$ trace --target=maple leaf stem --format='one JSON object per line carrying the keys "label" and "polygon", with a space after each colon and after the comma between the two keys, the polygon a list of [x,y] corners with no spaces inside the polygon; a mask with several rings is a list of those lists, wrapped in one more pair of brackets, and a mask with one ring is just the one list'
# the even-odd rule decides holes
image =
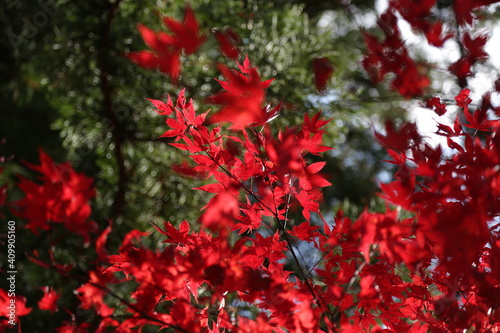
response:
{"label": "maple leaf stem", "polygon": [[[264,145],[260,138],[259,134],[256,133],[254,128],[250,128],[251,132],[254,136],[258,143],[259,147],[263,147]],[[284,223],[286,229],[286,224],[288,212],[288,204],[289,200],[288,199],[287,205],[285,209],[285,218]],[[278,208],[275,204],[275,212],[273,214],[279,222],[279,212]],[[264,155],[263,157],[263,153],[259,148],[258,150],[259,156],[263,162],[266,159]],[[273,195],[274,200],[276,196],[275,193],[274,188],[270,186],[271,191]],[[265,163],[263,165],[265,171],[267,171],[267,167]],[[260,134],[264,129],[264,124],[261,129]],[[273,202],[274,204],[275,200]]]}
{"label": "maple leaf stem", "polygon": [[313,266],[312,266],[307,275],[309,277],[314,269],[315,269],[324,258],[326,255],[330,253],[331,249],[328,250],[324,253],[323,254]]}

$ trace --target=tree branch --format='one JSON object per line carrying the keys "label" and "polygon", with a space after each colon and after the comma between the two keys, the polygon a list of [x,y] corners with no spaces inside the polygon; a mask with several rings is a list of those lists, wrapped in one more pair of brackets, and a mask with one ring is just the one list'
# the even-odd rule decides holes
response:
{"label": "tree branch", "polygon": [[111,124],[112,139],[114,144],[114,153],[118,170],[118,187],[112,207],[111,218],[115,218],[122,215],[125,204],[125,197],[127,190],[129,178],[128,171],[125,165],[125,158],[123,154],[123,146],[125,139],[123,132],[123,126],[116,114],[113,108],[113,88],[109,81],[110,69],[109,71],[108,62],[110,58],[109,43],[112,24],[122,0],[117,0],[113,3],[111,3],[104,22],[102,34],[101,45],[99,50],[98,61],[100,69],[100,86],[103,97],[102,104],[102,112]]}

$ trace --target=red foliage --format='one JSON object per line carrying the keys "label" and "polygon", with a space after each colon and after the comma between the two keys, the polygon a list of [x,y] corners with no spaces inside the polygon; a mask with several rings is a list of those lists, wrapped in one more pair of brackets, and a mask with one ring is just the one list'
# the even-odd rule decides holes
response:
{"label": "red foliage", "polygon": [[153,51],[142,51],[127,53],[126,56],[137,65],[147,69],[157,69],[171,77],[172,80],[176,81],[180,73],[180,50],[174,47],[174,41],[172,40],[172,36],[162,32],[156,33],[144,26],[139,24],[138,27],[144,41]]}
{"label": "red foliage", "polygon": [[37,235],[38,229],[47,230],[52,228],[50,222],[63,224],[66,229],[84,237],[87,242],[90,238],[90,233],[95,232],[97,227],[95,221],[89,221],[91,210],[89,200],[95,196],[95,190],[92,185],[93,179],[74,171],[68,163],[57,164],[44,152],[40,150],[40,166],[25,163],[27,166],[41,174],[40,178],[42,184],[38,184],[21,176],[18,186],[26,196],[12,205],[14,214],[28,221],[26,227]]}
{"label": "red foliage", "polygon": [[[22,178],[18,185],[26,196],[14,205],[16,213],[31,231],[52,229],[48,222],[60,223],[92,244],[95,256],[88,270],[82,273],[77,265],[58,263],[53,250],[49,249],[50,262],[44,260],[35,248],[29,257],[35,264],[81,281],[75,292],[79,310],[92,310],[95,315],[92,325],[72,318],[58,327],[57,332],[97,331],[136,332],[148,326],[180,332],[468,332],[500,332],[500,127],[491,93],[486,93],[473,112],[469,89],[462,89],[455,98],[459,111],[452,126],[438,123],[437,133],[445,137],[451,154],[444,154],[441,146],[433,147],[427,143],[413,123],[394,124],[387,121],[384,133],[375,133],[376,139],[385,147],[397,170],[391,183],[380,185],[380,195],[387,205],[385,212],[364,212],[353,222],[339,211],[331,222],[320,214],[321,188],[331,185],[327,176],[320,173],[326,162],[311,161],[310,154],[316,159],[331,148],[321,145],[328,120],[306,114],[300,126],[273,131],[270,122],[280,108],[265,108],[266,90],[272,80],[263,81],[247,57],[237,72],[221,65],[220,69],[227,81],[218,81],[225,90],[207,100],[223,107],[207,121],[208,112],[198,113],[192,100],[187,101],[183,89],[175,101],[150,100],[169,128],[162,136],[173,138],[172,146],[188,153],[190,161],[173,168],[185,176],[204,178],[211,182],[195,189],[214,194],[203,209],[197,227],[191,227],[189,222],[153,224],[156,232],[164,238],[164,246],[153,249],[146,248],[141,241],[149,233],[136,230],[127,233],[114,255],[107,252],[108,238],[114,234],[111,222],[98,234],[94,222],[89,222],[90,206],[88,202],[94,195],[91,179],[74,171],[68,164],[57,164],[41,150],[39,166],[29,165],[42,175],[40,184]],[[428,18],[436,2],[431,0],[422,2],[393,0],[378,22],[385,36],[381,42],[371,34],[364,34],[369,53],[362,62],[375,84],[387,74],[393,73],[392,88],[407,98],[422,94],[430,82],[410,57],[397,26],[396,11],[416,29],[424,32],[431,44],[440,47],[449,36],[442,36],[442,26]],[[188,55],[204,41],[189,7],[184,22],[164,20],[174,35],[157,34],[141,27],[144,39],[153,50],[183,50]],[[485,58],[484,47],[487,38],[464,33],[461,41],[467,54],[465,63],[449,68],[463,86],[474,63]],[[487,2],[476,1],[455,11],[459,25],[472,22],[472,11]],[[38,308],[55,312],[59,295],[46,286]],[[442,116],[451,104],[435,96],[424,104]],[[17,317],[29,314],[24,298],[17,295]],[[6,316],[7,292],[0,290],[1,315]],[[301,210],[303,219],[291,218],[293,209]],[[314,255],[303,256],[301,250],[311,248]],[[130,294],[118,294],[124,290],[133,290]]]}
{"label": "red foliage", "polygon": [[222,53],[227,57],[233,59],[237,59],[239,55],[238,45],[241,44],[241,40],[239,36],[231,29],[226,29],[222,31],[217,31],[215,34],[216,39],[218,42]]}
{"label": "red foliage", "polygon": [[[439,10],[435,0],[416,1],[412,0],[391,0],[387,9],[380,17],[377,23],[386,38],[380,42],[372,35],[365,32],[364,37],[368,51],[363,60],[363,65],[373,83],[378,83],[382,81],[386,74],[393,73],[395,77],[392,82],[391,88],[398,91],[404,97],[422,96],[431,82],[425,72],[428,65],[415,63],[411,57],[401,36],[396,13],[400,14],[402,18],[408,22],[415,31],[423,33],[430,45],[437,47],[443,47],[444,43],[455,35],[452,31],[446,31],[448,25],[436,19],[437,15],[433,14]],[[457,79],[459,86],[464,89],[467,85],[467,77],[472,76],[472,68],[477,62],[482,61],[487,57],[484,47],[488,39],[486,34],[479,34],[474,37],[464,28],[456,39],[460,45],[461,57],[449,65],[448,69]],[[461,26],[472,25],[476,19],[473,13],[478,8],[499,2],[495,0],[480,1],[456,0],[453,5],[457,22]]]}
{"label": "red foliage", "polygon": [[215,123],[228,121],[233,123],[231,128],[236,130],[244,128],[250,124],[261,125],[268,121],[273,114],[263,107],[263,103],[265,99],[265,94],[264,90],[270,85],[273,80],[260,81],[260,76],[257,71],[256,67],[252,68],[247,55],[242,65],[238,63],[239,72],[230,69],[223,65],[218,66],[220,70],[227,81],[217,81],[226,92],[221,92],[211,97],[206,101],[210,103],[223,105],[223,108],[216,114],[211,117],[211,121]]}
{"label": "red foliage", "polygon": [[[306,165],[303,152],[319,153],[324,121],[306,116],[302,129],[284,129],[275,139],[267,128],[260,134],[240,124],[242,137],[228,136],[224,138],[245,147],[245,152],[224,144],[221,126],[208,131],[200,121],[185,131],[174,132],[184,143],[177,146],[192,153],[193,170],[204,170],[218,182],[198,188],[216,195],[205,208],[211,212],[202,214],[201,223],[225,237],[229,230],[239,230],[240,236],[261,228],[273,228],[262,217],[274,216],[278,230],[285,227],[287,211],[294,205],[300,206],[307,221],[286,231],[292,238],[284,237],[281,246],[278,232],[266,239],[256,232],[254,246],[244,244],[245,237],[233,247],[218,238],[219,248],[233,253],[223,262],[206,258],[197,263],[203,267],[203,274],[191,273],[204,280],[189,280],[198,286],[208,283],[223,294],[236,290],[241,298],[272,312],[268,323],[293,331],[317,331],[319,319],[329,323],[332,313],[340,313],[340,321],[323,327],[342,327],[343,331],[381,330],[377,320],[393,331],[403,330],[421,332],[430,329],[439,332],[452,331],[474,327],[478,328],[495,327],[485,323],[492,320],[488,314],[478,318],[474,311],[486,314],[494,303],[498,283],[497,272],[499,268],[491,255],[500,251],[500,235],[487,226],[500,214],[498,179],[499,134],[495,132],[485,144],[463,132],[461,125],[481,131],[498,131],[497,123],[481,115],[491,110],[491,103],[484,102],[484,109],[470,113],[468,91],[464,89],[455,100],[464,110],[466,124],[457,119],[454,129],[440,124],[441,134],[449,137],[449,147],[459,152],[446,159],[439,149],[426,145],[414,124],[405,124],[399,129],[387,122],[385,134],[375,134],[380,142],[385,146],[399,169],[394,182],[381,186],[382,196],[389,202],[414,213],[415,218],[399,219],[398,210],[388,210],[384,213],[364,213],[353,223],[339,216],[334,227],[325,224],[322,228],[311,224],[310,212],[319,213],[317,188],[330,185],[318,172],[324,165],[323,161]],[[288,284],[290,273],[280,268],[280,276],[270,272],[283,257],[283,252],[293,251],[293,239],[313,244],[323,255],[320,266],[315,268],[316,279],[303,278],[297,287],[280,296],[279,307],[274,308],[265,290],[279,288],[275,283]],[[189,251],[200,250],[200,243],[192,248],[186,240],[187,223],[181,236],[169,222],[164,232],[173,243],[182,244]],[[447,297],[457,290],[462,290],[475,299],[474,310],[460,299]],[[432,99],[426,104],[442,115],[448,106],[437,99]],[[444,286],[439,296],[429,293],[428,285]],[[361,292],[353,295],[348,289],[357,280]],[[398,269],[402,264],[408,271],[408,278],[402,279]],[[352,308],[363,317],[349,316],[345,311]],[[465,148],[454,141],[456,137],[465,137]],[[439,321],[434,316],[448,316],[453,322]],[[187,118],[179,118],[172,125],[190,122]],[[410,328],[404,318],[410,318],[417,323]],[[250,178],[254,183],[252,189],[245,184]],[[238,201],[242,191],[247,203]],[[328,303],[335,308],[334,312],[325,308]],[[461,245],[467,242],[468,247],[465,253]],[[289,319],[289,313],[301,314]],[[176,110],[178,115],[187,114],[181,110]],[[402,303],[394,302],[394,297],[401,299]]]}
{"label": "red foliage", "polygon": [[473,11],[481,7],[490,5],[499,1],[497,0],[456,0],[453,5],[453,10],[454,10],[457,21],[460,25],[467,25],[467,24],[471,25],[475,18]]}
{"label": "red foliage", "polygon": [[428,108],[433,108],[434,111],[437,115],[441,116],[445,114],[447,110],[446,109],[446,104],[441,103],[439,98],[437,97],[433,97],[427,101],[425,106]]}
{"label": "red foliage", "polygon": [[400,1],[390,0],[390,7],[398,11],[405,20],[408,21],[414,30],[423,32],[429,43],[434,46],[439,47],[443,46],[444,42],[454,36],[450,31],[444,34],[442,22],[431,20],[432,15],[431,11],[437,0],[426,0],[422,1],[410,0],[404,0]]}
{"label": "red foliage", "polygon": [[51,288],[47,286],[42,288],[42,289],[44,293],[43,297],[39,300],[38,304],[38,308],[42,310],[47,310],[53,312],[57,310],[57,301],[60,297],[61,296],[57,293]]}
{"label": "red foliage", "polygon": [[151,51],[143,51],[127,53],[126,56],[136,64],[147,69],[157,69],[169,76],[174,81],[176,81],[181,69],[180,57],[182,51],[187,55],[194,53],[204,42],[207,36],[200,35],[198,23],[191,8],[187,7],[185,13],[184,21],[180,22],[168,17],[163,18],[164,25],[174,34],[170,35],[164,32],[155,32],[141,24],[137,26],[144,41],[151,49]]}
{"label": "red foliage", "polygon": [[384,33],[385,39],[380,42],[376,37],[364,32],[364,38],[369,52],[364,58],[362,63],[369,76],[373,83],[377,83],[381,82],[386,74],[393,73],[395,77],[391,84],[391,88],[398,91],[401,95],[408,98],[411,97],[423,95],[425,89],[430,83],[429,78],[421,72],[420,68],[411,58],[401,38],[399,29],[397,25],[397,18],[393,9],[389,8],[378,20],[378,24]]}

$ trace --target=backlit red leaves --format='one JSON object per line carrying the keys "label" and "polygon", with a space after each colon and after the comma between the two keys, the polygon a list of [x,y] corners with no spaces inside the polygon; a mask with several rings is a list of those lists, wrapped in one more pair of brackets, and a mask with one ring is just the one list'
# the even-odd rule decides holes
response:
{"label": "backlit red leaves", "polygon": [[[388,9],[380,17],[377,23],[384,35],[384,39],[380,41],[373,35],[364,32],[365,45],[367,45],[368,51],[363,60],[363,65],[369,77],[374,84],[380,83],[388,73],[394,73],[394,78],[391,84],[391,89],[396,90],[404,97],[422,96],[431,82],[426,72],[430,70],[431,66],[416,63],[410,56],[401,35],[398,25],[398,17],[394,14],[399,13],[402,18],[408,22],[414,30],[422,32],[430,44],[437,47],[442,47],[446,41],[454,36],[453,32],[449,31],[449,25],[436,19],[436,12],[440,11],[443,5],[433,0],[417,1],[411,0],[395,1],[389,1]],[[457,77],[459,86],[464,89],[467,85],[467,77],[471,76],[473,66],[487,57],[484,47],[488,38],[485,34],[479,34],[474,37],[464,28],[457,39],[460,45],[461,57],[448,66],[448,70]],[[473,11],[481,7],[489,5],[498,1],[455,1],[453,5],[458,24],[464,26],[473,24],[474,18]]]}
{"label": "backlit red leaves", "polygon": [[[488,119],[488,114],[494,112],[488,100],[489,93],[482,97],[488,101],[482,103],[482,107],[471,113],[469,107],[472,102],[469,89],[463,89],[455,98],[457,106],[463,109],[463,117],[457,116],[453,128],[439,123],[439,134],[447,137],[450,148],[456,149],[456,153],[449,157],[444,157],[439,147],[433,148],[414,139],[399,132],[388,129],[387,133],[393,133],[384,138],[379,136],[385,147],[392,149],[397,148],[401,153],[389,150],[389,152],[400,169],[396,175],[396,180],[391,183],[381,185],[382,195],[387,201],[413,212],[416,218],[411,227],[392,223],[365,223],[365,229],[361,230],[364,254],[380,236],[401,235],[401,239],[409,243],[399,243],[397,238],[386,244],[392,246],[404,245],[396,251],[386,248],[386,254],[394,253],[392,258],[401,258],[408,267],[414,267],[429,250],[439,260],[435,271],[445,274],[455,280],[464,279],[460,284],[460,288],[464,288],[479,296],[472,291],[481,284],[487,290],[491,290],[493,284],[483,285],[484,277],[476,279],[477,274],[485,274],[478,262],[484,262],[484,250],[491,244],[489,238],[497,239],[499,235],[488,227],[494,217],[500,214],[497,194],[492,196],[487,193],[498,193],[497,179],[499,160],[497,139],[498,127],[494,121]],[[463,329],[469,327],[474,320],[472,313],[460,309],[455,301],[443,305],[441,297],[434,304],[453,318],[468,318],[456,326],[452,323],[448,330],[458,327]],[[484,142],[463,131],[463,127],[470,127],[477,131],[494,132]],[[441,108],[447,107],[435,98],[433,104]],[[429,324],[433,323],[422,314],[419,319]],[[459,137],[462,141],[462,146],[451,139]],[[395,147],[393,142],[405,142],[402,146]],[[489,272],[492,284],[498,280]],[[482,302],[491,297],[484,293]],[[379,242],[380,250],[384,250],[384,244]],[[452,293],[460,282],[455,282]],[[461,244],[468,243],[465,250]],[[387,230],[383,225],[390,226]],[[439,280],[439,275],[433,278]],[[409,237],[414,232],[415,236]]]}
{"label": "backlit red leaves", "polygon": [[51,228],[50,222],[63,224],[66,229],[84,237],[87,242],[90,237],[90,233],[96,230],[96,223],[89,220],[91,209],[89,202],[95,195],[95,190],[92,185],[93,180],[81,173],[76,173],[68,163],[60,164],[55,163],[46,153],[40,150],[40,165],[27,164],[31,169],[40,173],[40,184],[21,177],[18,187],[24,192],[24,198],[14,203],[13,208],[16,215],[28,221],[27,228],[36,234],[38,229],[47,230]]}
{"label": "backlit red leaves", "polygon": [[[149,249],[143,242],[148,233],[133,229],[124,236],[117,254],[109,254],[116,242],[107,243],[114,233],[110,225],[101,231],[87,227],[89,214],[88,201],[93,195],[92,181],[65,164],[59,165],[41,152],[41,166],[30,166],[42,175],[40,184],[24,180],[19,184],[27,197],[16,203],[19,215],[28,220],[28,228],[50,230],[49,222],[59,223],[90,241],[90,232],[98,234],[89,251],[91,270],[81,271],[86,265],[58,263],[52,242],[47,262],[35,251],[27,255],[31,262],[81,282],[76,291],[80,310],[93,310],[92,324],[80,322],[79,312],[66,311],[72,318],[54,331],[60,332],[107,331],[125,332],[168,329],[183,332],[410,332],[499,332],[500,258],[500,132],[493,92],[487,93],[474,105],[466,88],[455,99],[459,114],[453,125],[437,124],[437,133],[445,138],[452,152],[427,143],[415,124],[386,124],[384,133],[375,134],[397,169],[390,183],[380,185],[382,199],[392,207],[381,213],[364,212],[352,221],[340,211],[325,218],[320,214],[321,188],[331,184],[321,172],[327,163],[307,160],[309,152],[317,158],[331,148],[321,145],[327,120],[305,114],[303,125],[274,131],[268,123],[280,107],[265,107],[265,90],[272,80],[264,81],[246,58],[237,71],[220,66],[226,81],[219,81],[225,91],[212,97],[210,101],[223,107],[211,120],[223,124],[213,127],[181,90],[176,102],[149,99],[159,115],[166,116],[167,131],[162,135],[176,140],[171,145],[187,152],[190,161],[171,167],[182,175],[207,180],[195,188],[211,195],[199,218],[197,226],[165,222],[162,228],[152,224],[165,240],[157,249],[153,240]],[[364,34],[370,53],[363,62],[374,82],[381,81],[387,73],[394,76],[391,87],[406,97],[422,94],[429,82],[422,69],[409,57],[397,25],[398,14],[424,34],[432,45],[441,46],[450,35],[435,17],[436,1],[389,1],[389,9],[377,22],[385,35],[381,43],[372,35]],[[161,54],[192,54],[204,40],[192,12],[188,7],[184,21],[164,20],[172,35],[139,27],[146,44],[153,50],[139,54],[148,67],[162,66]],[[464,84],[475,63],[485,58],[484,46],[488,38],[464,32],[460,41],[466,54],[452,69]],[[56,311],[59,295],[47,286],[37,306],[43,310]],[[228,30],[217,38],[226,57],[238,57]],[[441,116],[449,107],[446,98],[429,98],[425,105]],[[16,296],[17,317],[29,313],[24,297]],[[319,59],[316,82],[322,88],[329,73],[321,70],[323,60]],[[0,291],[3,318],[8,316],[6,291]],[[165,71],[173,77],[176,68],[165,61]],[[465,11],[478,8],[487,2],[473,1]],[[468,23],[468,13],[456,16]]]}
{"label": "backlit red leaves", "polygon": [[156,111],[158,114],[167,116],[174,112],[175,112],[176,119],[169,118],[165,121],[172,129],[165,132],[161,137],[177,137],[176,141],[178,141],[187,130],[192,127],[198,127],[205,121],[206,115],[209,112],[200,115],[196,115],[192,99],[187,102],[184,95],[185,89],[182,89],[179,94],[175,107],[169,95],[167,104],[158,100],[150,100],[157,109]]}
{"label": "backlit red leaves", "polygon": [[187,7],[185,13],[184,21],[180,22],[168,17],[163,18],[164,25],[174,34],[170,35],[164,32],[155,32],[141,24],[137,26],[145,43],[150,47],[151,51],[145,51],[133,52],[126,54],[128,58],[138,65],[147,69],[157,69],[169,76],[174,81],[176,81],[181,69],[180,57],[182,52],[188,55],[194,52],[204,43],[206,36],[200,35],[198,23],[191,8]]}
{"label": "backlit red leaves", "polygon": [[435,113],[439,116],[441,116],[446,113],[446,104],[441,103],[439,98],[437,97],[433,97],[427,101],[425,106],[428,108],[432,108]]}
{"label": "backlit red leaves", "polygon": [[223,231],[228,226],[232,226],[236,217],[239,215],[239,205],[238,201],[235,197],[233,192],[224,190],[215,195],[206,206],[206,211],[200,216],[200,222],[206,227],[215,231]]}
{"label": "backlit red leaves", "polygon": [[239,51],[238,46],[241,42],[240,37],[231,29],[227,29],[215,32],[215,37],[219,44],[222,53],[227,57],[231,59],[237,59],[239,55]]}
{"label": "backlit red leaves", "polygon": [[484,48],[488,40],[488,36],[484,34],[480,34],[474,37],[471,36],[469,32],[464,33],[462,41],[464,46],[471,57],[476,61],[486,58],[489,55],[485,52]]}
{"label": "backlit red leaves", "polygon": [[361,236],[360,243],[360,251],[364,254],[366,262],[370,262],[370,257],[372,245],[377,245],[376,250],[381,251],[381,256],[386,257],[389,262],[404,262],[408,267],[412,267],[428,254],[419,247],[417,241],[412,237],[414,233],[412,226],[412,220],[408,220],[398,221],[396,211],[388,211],[384,214],[377,214],[364,212],[357,221],[355,227],[359,228],[359,232]]}
{"label": "backlit red leaves", "polygon": [[433,21],[431,12],[437,0],[428,0],[422,1],[408,0],[396,1],[394,0],[389,2],[390,7],[398,11],[401,15],[415,30],[423,32],[431,45],[439,47],[443,46],[445,41],[453,36],[453,33],[443,31],[443,23],[438,21]]}
{"label": "backlit red leaves", "polygon": [[486,43],[489,38],[485,35],[478,35],[473,38],[467,31],[463,36],[461,42],[465,54],[455,62],[450,65],[448,69],[456,76],[459,81],[459,84],[462,88],[466,86],[466,78],[471,75],[472,71],[472,67],[478,62],[484,60],[488,56],[484,49]]}
{"label": "backlit red leaves", "polygon": [[169,17],[162,18],[165,25],[169,30],[173,32],[172,41],[172,45],[176,48],[184,51],[187,55],[191,54],[196,51],[200,45],[204,43],[206,36],[200,35],[198,23],[191,8],[188,6],[185,11],[184,22],[179,22]]}
{"label": "backlit red leaves", "polygon": [[180,50],[173,47],[173,40],[171,36],[161,32],[156,33],[142,25],[138,25],[138,28],[145,42],[153,50],[149,51],[132,52],[125,55],[138,66],[148,69],[157,69],[171,77],[172,80],[176,81],[180,73]]}
{"label": "backlit red leaves", "polygon": [[385,39],[381,41],[368,33],[364,33],[363,36],[368,49],[368,54],[366,54],[362,62],[363,66],[368,74],[373,83],[380,83],[388,73],[393,73],[395,77],[391,84],[391,88],[398,91],[401,95],[408,98],[410,97],[422,95],[430,82],[428,78],[414,61],[410,57],[402,39],[397,24],[397,18],[393,11],[389,8],[378,20],[378,24],[384,33]]}
{"label": "backlit red leaves", "polygon": [[429,86],[430,80],[427,76],[420,72],[417,65],[408,59],[405,60],[405,64],[401,71],[397,71],[396,77],[391,84],[391,88],[398,91],[402,96],[407,97],[411,97],[416,96],[423,95],[425,88]]}
{"label": "backlit red leaves", "polygon": [[[160,115],[168,116],[169,115],[175,110],[173,103],[170,97],[169,95],[167,103],[164,103],[163,101],[151,99],[146,99],[151,102],[156,109],[155,111]],[[184,91],[182,89],[181,94],[183,97]]]}
{"label": "backlit red leaves", "polygon": [[305,190],[309,191],[315,188],[322,187],[326,187],[332,185],[332,184],[319,174],[319,171],[325,166],[326,162],[317,162],[307,166],[305,170],[305,174],[299,176],[299,187]]}
{"label": "backlit red leaves", "polygon": [[475,17],[473,11],[481,7],[489,5],[498,2],[498,0],[455,0],[453,7],[457,21],[459,24],[464,26],[468,24],[472,24]]}
{"label": "backlit red leaves", "polygon": [[232,122],[231,129],[240,130],[251,125],[262,125],[271,117],[263,105],[265,98],[265,90],[271,83],[273,79],[261,81],[256,67],[251,67],[248,55],[242,65],[238,63],[239,71],[232,70],[223,65],[218,66],[220,70],[227,81],[221,81],[217,80],[225,91],[217,94],[209,98],[206,102],[222,105],[222,109],[210,118],[213,123],[225,122]]}
{"label": "backlit red leaves", "polygon": [[311,241],[317,236],[316,231],[321,228],[317,226],[312,226],[310,223],[304,222],[297,226],[292,227],[292,231],[288,231],[289,233],[303,241]]}
{"label": "backlit red leaves", "polygon": [[241,210],[242,214],[236,218],[240,221],[234,226],[233,230],[239,230],[238,234],[242,234],[248,232],[252,232],[253,230],[257,230],[261,227],[262,219],[262,213],[257,205],[253,205],[245,204]]}
{"label": "backlit red leaves", "polygon": [[385,125],[386,132],[385,136],[381,134],[376,132],[375,135],[377,139],[384,147],[389,148],[393,150],[398,152],[405,151],[410,145],[410,143],[419,144],[422,139],[420,135],[417,130],[416,124],[412,123],[407,123],[402,126],[399,130],[396,130],[393,123],[388,121]]}
{"label": "backlit red leaves", "polygon": [[488,120],[488,111],[492,109],[491,102],[489,101],[490,95],[488,92],[483,98],[483,102],[481,108],[477,109],[472,113],[470,112],[469,105],[472,101],[469,97],[470,89],[463,89],[455,98],[457,105],[463,108],[463,112],[466,119],[468,123],[464,123],[463,126],[483,131],[490,131],[496,128],[500,127],[500,120]]}
{"label": "backlit red leaves", "polygon": [[[217,242],[217,251],[212,250],[215,244],[205,244],[209,235],[203,234],[196,236],[188,232],[187,221],[176,229],[169,223],[160,231],[168,237],[167,243],[176,244],[170,250],[181,249],[183,255],[175,256],[176,268],[168,270],[177,274],[168,278],[175,282],[177,288],[189,278],[190,291],[207,282],[221,298],[228,292],[237,291],[242,300],[254,303],[272,313],[271,322],[278,327],[313,332],[317,330],[319,309],[311,304],[311,297],[305,287],[295,288],[289,279],[290,273],[283,270],[283,265],[276,262],[286,257],[287,242],[280,240],[279,232],[268,238],[259,234],[263,226],[273,228],[266,220],[276,218],[281,226],[286,219],[285,212],[292,206],[300,206],[305,219],[309,221],[311,212],[319,213],[320,188],[331,184],[320,174],[325,162],[307,163],[304,156],[309,152],[319,155],[330,148],[321,145],[325,125],[329,122],[320,118],[320,113],[310,117],[306,114],[303,128],[285,129],[275,137],[267,127],[260,134],[239,118],[235,119],[228,109],[234,112],[233,100],[258,97],[254,109],[262,110],[263,89],[271,82],[262,82],[247,58],[243,64],[238,64],[240,72],[226,70],[227,82],[221,83],[227,92],[223,99],[228,105],[218,114],[221,122],[227,122],[241,131],[232,135],[222,135],[223,126],[208,130],[205,123],[197,122],[197,116],[192,103],[178,102],[176,107],[170,100],[166,103],[154,101],[161,115],[175,114],[175,119],[168,118],[167,123],[172,129],[165,134],[182,143],[172,144],[176,147],[190,152],[194,170],[207,172],[208,177],[213,176],[216,182],[200,186],[196,189],[215,194],[204,208],[199,220],[203,230],[209,230],[221,237],[208,242]],[[290,233],[293,239],[314,241],[319,232],[317,227],[305,223]],[[232,248],[225,242],[231,231],[237,231],[241,238]],[[118,264],[128,257],[114,258],[110,260]],[[246,198],[246,202],[240,202],[240,198]],[[221,118],[229,113],[228,119]],[[248,96],[244,93],[250,89]]]}
{"label": "backlit red leaves", "polygon": [[424,32],[428,42],[432,45],[438,47],[442,47],[445,41],[453,37],[453,33],[451,32],[445,32],[442,22],[434,22],[423,29]]}
{"label": "backlit red leaves", "polygon": [[100,316],[105,317],[111,315],[114,310],[104,303],[104,296],[107,294],[105,290],[105,284],[108,280],[103,275],[97,272],[90,272],[90,281],[80,287],[76,291],[77,295],[81,302],[81,309],[94,309]]}

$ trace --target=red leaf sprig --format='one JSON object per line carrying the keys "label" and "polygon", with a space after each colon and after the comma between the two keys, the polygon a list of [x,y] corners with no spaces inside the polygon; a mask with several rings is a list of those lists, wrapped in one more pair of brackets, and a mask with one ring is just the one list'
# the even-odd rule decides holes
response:
{"label": "red leaf sprig", "polygon": [[176,81],[181,71],[181,62],[180,57],[182,52],[187,55],[194,53],[205,41],[207,36],[200,34],[198,23],[191,8],[188,6],[185,11],[184,21],[180,22],[166,16],[163,20],[164,25],[174,34],[170,35],[164,32],[155,32],[140,23],[138,29],[145,43],[150,47],[151,51],[142,51],[127,53],[126,56],[132,61],[138,65],[147,69],[157,69],[169,76],[174,81]]}

